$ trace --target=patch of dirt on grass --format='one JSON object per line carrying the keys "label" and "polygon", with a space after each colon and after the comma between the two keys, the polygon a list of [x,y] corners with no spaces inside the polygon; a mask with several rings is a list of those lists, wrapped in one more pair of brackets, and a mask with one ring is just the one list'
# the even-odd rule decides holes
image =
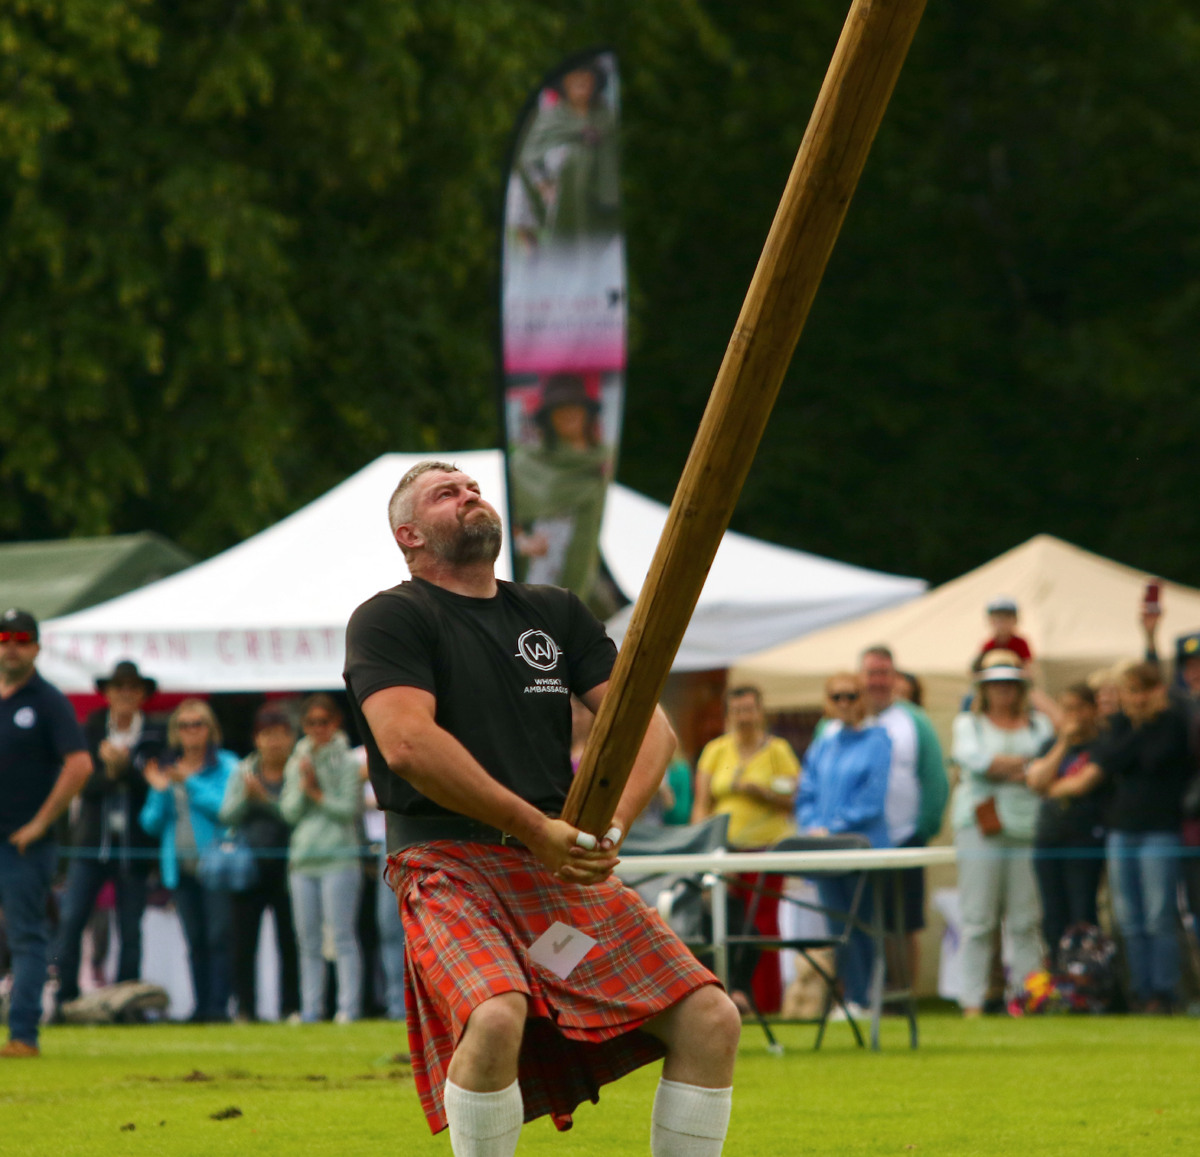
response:
{"label": "patch of dirt on grass", "polygon": [[[157,1075],[131,1076],[130,1080],[152,1083],[176,1082],[183,1083],[206,1083],[216,1081],[261,1081],[268,1079],[260,1075],[238,1069],[228,1070],[221,1074],[213,1075],[196,1069],[185,1075],[177,1077],[166,1077]],[[323,1078],[305,1078],[309,1079],[325,1079]]]}

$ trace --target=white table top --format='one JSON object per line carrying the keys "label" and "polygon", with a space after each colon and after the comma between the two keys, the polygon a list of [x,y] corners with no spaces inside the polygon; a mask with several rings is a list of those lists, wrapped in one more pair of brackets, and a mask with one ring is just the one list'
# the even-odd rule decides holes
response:
{"label": "white table top", "polygon": [[694,854],[625,855],[616,869],[617,874],[624,877],[661,873],[684,874],[766,872],[800,873],[857,870],[880,870],[923,867],[957,863],[955,847],[938,847],[787,852],[762,851],[752,852],[717,851],[712,853]]}

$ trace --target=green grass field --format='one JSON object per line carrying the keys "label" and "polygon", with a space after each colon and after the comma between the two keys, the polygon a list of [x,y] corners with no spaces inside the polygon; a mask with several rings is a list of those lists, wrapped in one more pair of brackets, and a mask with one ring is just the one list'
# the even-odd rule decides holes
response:
{"label": "green grass field", "polygon": [[[1032,1157],[1068,1154],[1185,1154],[1200,1151],[1200,1023],[1183,1018],[990,1019],[967,1024],[946,1011],[924,1016],[922,1049],[909,1053],[901,1021],[887,1021],[881,1055],[854,1049],[846,1026],[834,1026],[821,1053],[811,1052],[812,1029],[788,1025],[779,1032],[788,1049],[783,1057],[769,1056],[757,1028],[745,1030],[735,1087],[734,1116],[725,1153],[734,1157],[916,1153],[960,1157]],[[372,1153],[449,1154],[448,1137],[428,1135],[407,1067],[393,1059],[407,1045],[395,1025],[366,1021],[357,1025],[101,1028],[50,1028],[44,1032],[42,1059],[0,1062],[0,1153],[7,1157],[150,1154],[169,1156],[221,1154],[351,1157]],[[545,1119],[525,1127],[519,1153],[612,1156],[648,1153],[648,1118],[657,1072],[646,1068],[602,1092],[601,1104],[578,1109],[574,1131],[559,1136]],[[241,1116],[212,1117],[234,1107]]]}

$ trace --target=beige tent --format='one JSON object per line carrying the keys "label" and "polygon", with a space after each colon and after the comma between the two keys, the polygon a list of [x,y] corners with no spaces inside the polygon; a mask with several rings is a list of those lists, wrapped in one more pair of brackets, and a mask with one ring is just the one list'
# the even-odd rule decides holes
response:
{"label": "beige tent", "polygon": [[[899,667],[916,673],[924,680],[929,710],[943,727],[968,685],[968,669],[987,633],[986,604],[1000,594],[1014,598],[1020,607],[1019,631],[1030,643],[1040,668],[1040,682],[1052,693],[1101,666],[1142,655],[1144,646],[1139,611],[1148,575],[1096,555],[1048,535],[1039,535],[988,563],[905,604],[806,635],[801,639],[747,656],[730,674],[731,683],[752,682],[762,686],[769,710],[788,710],[820,704],[823,679],[833,671],[854,667],[863,648],[880,642],[891,646]],[[1159,630],[1159,645],[1167,659],[1173,657],[1175,636],[1200,628],[1200,590],[1164,582],[1161,598],[1164,614]]]}

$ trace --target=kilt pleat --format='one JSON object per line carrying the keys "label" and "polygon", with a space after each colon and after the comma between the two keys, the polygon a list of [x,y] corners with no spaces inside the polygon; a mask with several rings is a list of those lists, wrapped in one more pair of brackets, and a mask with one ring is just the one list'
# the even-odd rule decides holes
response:
{"label": "kilt pleat", "polygon": [[[519,1078],[527,1121],[549,1113],[558,1129],[570,1128],[573,1108],[584,1101],[598,1102],[599,1087],[665,1055],[662,1043],[639,1027],[695,990],[717,982],[635,892],[614,878],[594,887],[559,882],[527,849],[439,841],[407,849],[389,858],[388,878],[397,895],[405,935],[407,1024],[415,1084],[432,1132],[446,1128],[442,1097],[447,1068],[472,1010],[486,999],[511,991],[528,996],[528,1018],[519,1061]],[[587,934],[598,942],[565,980],[530,960],[527,950],[556,920]]]}

